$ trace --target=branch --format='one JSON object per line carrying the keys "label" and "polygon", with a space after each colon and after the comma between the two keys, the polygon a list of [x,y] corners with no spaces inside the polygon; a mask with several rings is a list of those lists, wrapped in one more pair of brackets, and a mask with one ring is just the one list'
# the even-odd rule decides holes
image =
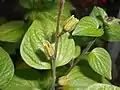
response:
{"label": "branch", "polygon": [[81,58],[82,57],[89,51],[91,47],[97,39],[96,37],[94,40],[90,41],[86,47],[81,54],[81,55],[78,56],[77,60],[75,60],[75,62],[69,69],[66,74],[67,74],[80,62]]}

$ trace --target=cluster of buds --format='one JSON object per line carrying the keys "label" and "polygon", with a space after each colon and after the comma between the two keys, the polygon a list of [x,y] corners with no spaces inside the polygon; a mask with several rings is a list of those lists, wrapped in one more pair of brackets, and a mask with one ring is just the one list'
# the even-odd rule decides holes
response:
{"label": "cluster of buds", "polygon": [[[64,22],[63,29],[65,32],[69,32],[73,30],[74,29],[76,25],[79,21],[78,19],[74,17],[74,15],[71,16],[71,17]],[[54,58],[55,52],[53,47],[52,44],[51,44],[47,41],[46,40],[43,44],[44,50],[48,57],[50,58]]]}
{"label": "cluster of buds", "polygon": [[73,30],[79,21],[78,19],[74,17],[74,15],[71,16],[71,17],[64,22],[63,26],[63,30],[67,32],[69,32]]}

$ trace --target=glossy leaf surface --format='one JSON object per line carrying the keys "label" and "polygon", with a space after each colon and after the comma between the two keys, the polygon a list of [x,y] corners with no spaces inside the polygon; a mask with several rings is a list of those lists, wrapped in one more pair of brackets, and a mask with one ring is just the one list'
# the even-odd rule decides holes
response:
{"label": "glossy leaf surface", "polygon": [[[22,42],[21,47],[21,53],[22,57],[26,63],[32,67],[39,69],[49,69],[51,68],[51,64],[49,60],[49,59],[45,53],[44,49],[43,44],[45,41],[48,41],[53,44],[53,48],[54,47],[55,39],[55,30],[56,22],[52,21],[49,19],[44,19],[41,21],[37,21],[39,20],[34,21],[33,23],[26,34],[25,35]],[[58,66],[62,66],[66,64],[72,59],[74,54],[75,48],[74,39],[73,41],[72,37],[69,37],[69,33],[66,33],[61,36],[59,41],[58,50],[56,64],[57,68]]]}
{"label": "glossy leaf surface", "polygon": [[113,78],[111,76],[111,69],[112,65],[111,64],[111,60],[110,56],[106,50],[102,48],[96,48],[94,49],[90,52],[90,53],[88,57],[88,61],[93,70],[97,72],[99,74],[103,76],[108,78],[109,79]]}
{"label": "glossy leaf surface", "polygon": [[98,37],[102,36],[104,33],[105,32],[101,29],[99,29],[99,23],[96,19],[89,16],[85,16],[87,17],[84,17],[80,20],[72,34],[74,36],[85,36]]}

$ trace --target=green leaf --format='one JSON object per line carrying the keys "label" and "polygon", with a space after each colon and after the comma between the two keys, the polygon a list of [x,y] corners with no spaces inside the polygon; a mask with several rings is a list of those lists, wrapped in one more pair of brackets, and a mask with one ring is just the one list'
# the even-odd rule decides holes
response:
{"label": "green leaf", "polygon": [[[117,18],[110,17],[106,19],[104,22],[105,22],[105,32],[102,38],[108,41],[120,41],[120,19],[116,19]],[[111,19],[111,20],[110,19]],[[110,20],[110,21],[109,20]]]}
{"label": "green leaf", "polygon": [[33,9],[38,8],[41,6],[41,0],[19,0],[20,5],[25,8],[29,9]]}
{"label": "green leaf", "polygon": [[[45,4],[43,8],[41,9],[43,10],[35,10],[31,11],[26,14],[25,19],[32,21],[37,20],[47,19],[46,18],[46,17],[52,20],[56,20],[57,22],[58,12],[58,2],[59,1],[55,0],[55,2],[51,1],[48,2],[47,0],[48,3],[47,3],[44,1]],[[62,23],[62,22],[69,18],[71,15],[70,11],[71,9],[71,4],[67,2],[64,4],[64,7],[62,11],[61,18],[61,25]]]}
{"label": "green leaf", "polygon": [[103,9],[99,7],[97,7],[95,6],[92,11],[90,15],[91,16],[95,18],[100,18],[98,19],[102,18],[104,20],[107,16],[108,18],[108,16],[104,9]]}
{"label": "green leaf", "polygon": [[9,84],[14,74],[14,66],[10,57],[6,51],[4,51],[0,46],[0,89],[2,89]]}
{"label": "green leaf", "polygon": [[[37,19],[42,20],[42,19],[46,19],[46,17],[52,20],[56,20],[57,22],[58,12],[58,0],[55,1],[57,2],[53,3],[52,3],[45,8],[44,7],[43,11],[40,11],[37,16]],[[64,5],[64,7],[62,11],[61,18],[61,25],[63,22],[64,21],[70,17],[71,15],[70,11],[71,9],[71,3],[70,5],[67,1]]]}
{"label": "green leaf", "polygon": [[[50,19],[46,18],[41,21],[35,20],[25,35],[22,41],[21,48],[20,47],[21,54],[23,59],[28,65],[37,69],[49,69],[51,68],[51,64],[45,53],[43,45],[44,42],[47,41],[51,42],[53,45],[54,48],[55,38],[55,34],[56,22],[53,20],[52,22]],[[71,38],[73,37],[69,37],[69,33],[66,33],[61,36],[59,41],[58,50],[56,64],[57,68],[58,66],[62,66],[68,63],[73,57],[75,49],[75,44],[73,39]]]}
{"label": "green leaf", "polygon": [[12,21],[8,22],[0,26],[0,41],[12,42],[16,42],[20,41],[26,30],[25,23],[22,21]]}
{"label": "green leaf", "polygon": [[94,49],[90,52],[90,53],[88,57],[88,61],[93,70],[97,72],[99,74],[103,76],[108,78],[109,79],[113,78],[111,76],[111,66],[112,68],[111,64],[111,60],[110,56],[106,50],[102,48],[96,48]]}
{"label": "green leaf", "polygon": [[85,88],[98,82],[101,82],[102,80],[101,76],[95,72],[89,67],[87,66],[81,65],[79,66],[75,66],[68,74],[68,75],[60,77],[59,80],[59,84],[63,86],[63,90],[80,90],[78,89],[83,90],[85,89]]}
{"label": "green leaf", "polygon": [[[49,78],[50,76],[51,75],[47,73],[49,72],[44,72],[44,71],[39,73],[38,71],[37,73],[37,71],[30,68],[26,68],[28,69],[17,69],[13,78],[13,79],[9,85],[5,88],[2,90],[50,90],[46,88],[49,86],[51,78]],[[47,89],[44,89],[45,88]]]}
{"label": "green leaf", "polygon": [[97,83],[98,84],[94,84],[87,88],[86,90],[120,90],[120,88],[116,86],[112,85],[105,84],[101,84]]}
{"label": "green leaf", "polygon": [[75,46],[75,50],[74,57],[72,58],[77,58],[81,53],[81,47],[77,45]]}
{"label": "green leaf", "polygon": [[85,36],[98,37],[102,36],[104,32],[102,29],[99,29],[99,22],[95,19],[89,16],[85,16],[87,17],[84,17],[80,20],[72,34],[74,36]]}
{"label": "green leaf", "polygon": [[29,12],[25,15],[25,20],[29,20],[30,22],[30,23],[34,21],[35,20],[39,19],[40,17],[39,13],[41,13],[37,10],[33,10]]}
{"label": "green leaf", "polygon": [[91,16],[97,19],[101,25],[102,27],[104,23],[104,28],[105,28],[104,32],[105,32],[102,38],[103,39],[109,41],[120,41],[119,34],[120,36],[120,30],[119,32],[120,28],[120,19],[119,19],[112,17],[108,17],[107,13],[101,8],[99,7],[94,7],[93,12],[92,10]]}
{"label": "green leaf", "polygon": [[107,18],[108,16],[104,9],[103,9],[99,7],[97,7],[95,6],[92,11],[90,15],[91,16],[96,19],[98,20],[100,26],[103,27],[103,20]]}

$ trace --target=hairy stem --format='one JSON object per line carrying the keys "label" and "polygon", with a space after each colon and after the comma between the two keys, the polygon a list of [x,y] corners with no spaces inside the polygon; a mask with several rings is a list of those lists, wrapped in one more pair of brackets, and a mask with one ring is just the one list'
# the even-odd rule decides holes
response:
{"label": "hairy stem", "polygon": [[90,49],[91,47],[97,39],[96,37],[94,40],[90,41],[86,47],[81,54],[82,55],[79,55],[77,59],[72,66],[72,68],[71,66],[66,74],[68,74],[80,61],[81,57],[87,53]]}
{"label": "hairy stem", "polygon": [[52,61],[52,73],[53,81],[52,86],[52,90],[56,90],[55,89],[56,75],[56,61],[58,49],[59,37],[60,32],[59,31],[60,20],[63,6],[64,4],[64,0],[59,0],[59,7],[58,16],[56,29],[56,33],[55,40],[56,40],[55,47],[55,56],[53,60]]}

